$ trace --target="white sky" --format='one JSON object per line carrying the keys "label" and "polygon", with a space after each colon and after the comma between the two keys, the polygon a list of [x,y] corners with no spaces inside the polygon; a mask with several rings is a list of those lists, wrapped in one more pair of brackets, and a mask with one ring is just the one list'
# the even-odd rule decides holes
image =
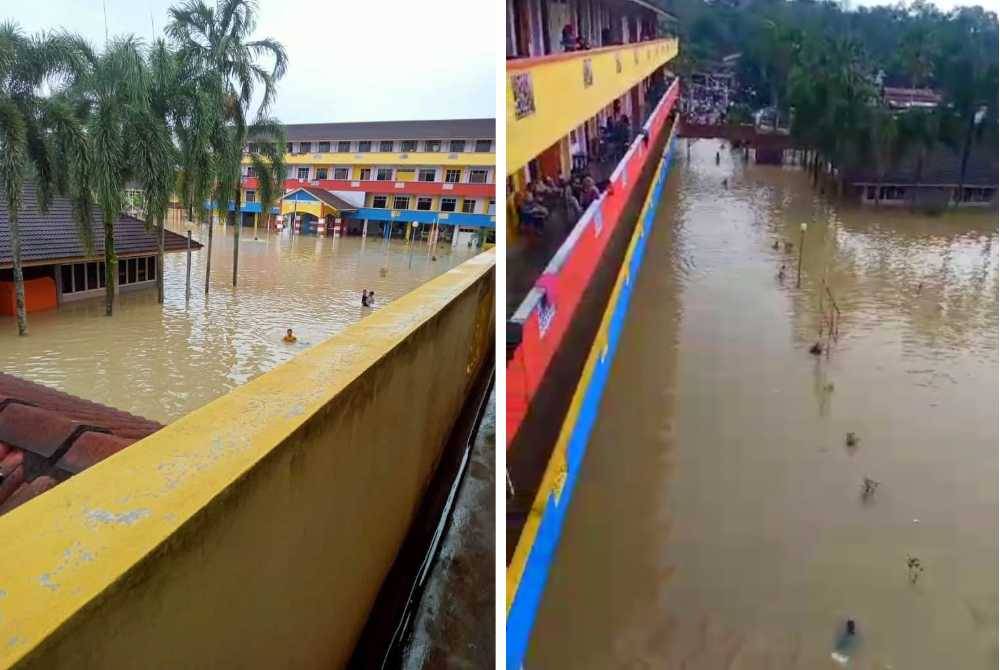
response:
{"label": "white sky", "polygon": [[[289,57],[289,71],[280,83],[273,113],[284,123],[495,117],[497,39],[496,8],[493,0],[259,0],[258,35],[274,37],[284,44]],[[105,39],[104,3],[107,7],[108,32],[113,35],[133,33],[149,42],[155,25],[156,34],[161,36],[167,21],[167,10],[176,0],[0,0],[0,20],[15,20],[27,32],[65,27],[81,34],[100,47]]]}

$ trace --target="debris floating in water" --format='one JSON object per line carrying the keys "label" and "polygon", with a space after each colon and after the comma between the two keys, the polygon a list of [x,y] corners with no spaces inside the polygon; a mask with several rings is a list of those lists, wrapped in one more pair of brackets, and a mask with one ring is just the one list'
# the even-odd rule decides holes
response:
{"label": "debris floating in water", "polygon": [[857,437],[856,433],[852,432],[847,432],[845,441],[847,446],[852,447],[856,446],[859,442],[859,438]]}

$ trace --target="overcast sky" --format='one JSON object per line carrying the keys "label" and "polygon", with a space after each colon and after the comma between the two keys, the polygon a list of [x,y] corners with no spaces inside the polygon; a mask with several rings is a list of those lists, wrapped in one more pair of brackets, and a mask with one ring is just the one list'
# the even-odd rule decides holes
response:
{"label": "overcast sky", "polygon": [[[275,114],[285,123],[495,117],[495,81],[498,35],[496,0],[259,0],[258,35],[274,37],[285,45],[290,61],[288,73],[279,85]],[[17,21],[27,32],[64,27],[84,35],[98,46],[105,42],[105,4],[109,34],[134,33],[147,41],[162,34],[167,21],[167,10],[177,0],[1,0],[0,19]]]}

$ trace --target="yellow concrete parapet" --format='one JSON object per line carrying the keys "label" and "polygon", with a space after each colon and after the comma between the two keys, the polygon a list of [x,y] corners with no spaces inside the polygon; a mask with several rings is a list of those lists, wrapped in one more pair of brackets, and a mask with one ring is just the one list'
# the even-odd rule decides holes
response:
{"label": "yellow concrete parapet", "polygon": [[541,57],[507,61],[507,174],[511,174],[616,99],[635,86],[678,53],[678,42],[676,37]]}
{"label": "yellow concrete parapet", "polygon": [[494,338],[494,251],[490,250],[445,273],[284,364],[191,413],[0,518],[0,667],[77,668],[340,668],[348,658],[435,467],[443,444]]}

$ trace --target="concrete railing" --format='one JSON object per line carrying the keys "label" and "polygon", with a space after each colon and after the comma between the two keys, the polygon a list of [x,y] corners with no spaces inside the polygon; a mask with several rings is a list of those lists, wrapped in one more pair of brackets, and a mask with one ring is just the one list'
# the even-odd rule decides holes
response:
{"label": "concrete railing", "polygon": [[290,361],[197,410],[0,518],[0,667],[181,668],[340,668],[350,655],[381,584],[394,559],[469,389],[487,356],[494,333],[494,251],[486,252],[447,272]]}
{"label": "concrete railing", "polygon": [[679,95],[679,85],[676,79],[662,97],[643,128],[645,134],[636,138],[611,175],[609,187],[583,214],[508,322],[519,334],[519,340],[509,358],[507,366],[506,415],[508,447],[516,436],[539,387],[575,316],[577,308],[599,264],[603,262],[605,249],[618,228],[634,221],[623,222],[626,205],[639,185],[640,177],[647,165],[661,157],[656,150],[657,140],[667,129],[667,122]]}

